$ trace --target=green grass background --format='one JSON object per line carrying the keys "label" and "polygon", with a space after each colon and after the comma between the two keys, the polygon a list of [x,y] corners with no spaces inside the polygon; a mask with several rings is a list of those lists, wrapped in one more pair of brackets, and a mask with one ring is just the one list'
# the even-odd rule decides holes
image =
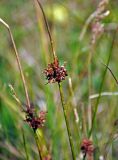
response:
{"label": "green grass background", "polygon": [[[43,19],[40,12],[38,12],[38,20],[37,15],[36,7],[33,0],[0,0],[0,17],[6,21],[10,25],[19,53],[24,73],[25,74],[31,100],[38,109],[46,108],[48,111],[45,125],[43,130],[48,148],[52,154],[53,160],[70,160],[71,158],[70,149],[66,129],[59,96],[59,92],[57,84],[46,84],[45,76],[43,75],[43,71],[47,64],[51,60],[51,54],[49,48],[49,42]],[[62,82],[65,100],[68,104],[68,119],[74,143],[74,147],[76,156],[79,157],[80,151],[79,149],[81,140],[88,135],[88,130],[87,111],[89,94],[88,89],[88,65],[87,65],[90,49],[91,31],[89,26],[83,39],[80,42],[79,37],[86,20],[91,13],[95,11],[99,1],[95,0],[72,0],[51,0],[49,1],[45,0],[40,2],[42,2],[51,30],[57,55],[58,55],[61,65],[66,61],[66,67],[69,75],[64,82]],[[25,136],[26,144],[30,160],[38,160],[38,153],[32,131],[28,125],[23,120],[25,119],[24,114],[12,96],[8,85],[12,84],[21,101],[25,104],[25,96],[17,64],[13,52],[14,52],[12,46],[8,33],[4,27],[0,24],[0,160],[25,160],[26,156],[23,139],[23,130]],[[117,136],[118,133],[117,128],[114,124],[118,117],[118,96],[105,96],[100,98],[95,126],[93,132],[93,141],[96,148],[96,154],[102,155],[105,151],[104,146],[108,142],[106,151],[108,154],[107,160],[117,160],[118,156],[118,140],[110,140],[110,135]],[[91,62],[92,78],[91,93],[94,94],[98,93],[105,68],[101,63],[101,61],[106,64],[108,59],[109,53],[114,31],[114,27],[118,27],[118,0],[109,1],[108,9],[110,10],[110,15],[103,20],[106,30],[97,42],[94,51]],[[109,65],[115,75],[118,79],[118,33],[116,33],[115,41],[112,52]],[[102,92],[117,92],[118,87],[110,73],[107,71],[102,88]],[[73,106],[77,107],[79,118],[79,123],[76,125],[73,113]],[[73,90],[73,94],[70,92],[68,79],[70,76],[72,80]],[[92,109],[94,110],[96,99],[92,99]],[[113,26],[111,29],[107,29],[109,26]],[[73,101],[74,98],[75,104]]]}

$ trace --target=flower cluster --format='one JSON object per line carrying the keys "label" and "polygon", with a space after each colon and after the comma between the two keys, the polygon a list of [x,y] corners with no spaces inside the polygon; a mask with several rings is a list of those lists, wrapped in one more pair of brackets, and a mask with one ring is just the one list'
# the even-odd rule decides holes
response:
{"label": "flower cluster", "polygon": [[92,141],[88,139],[83,139],[81,146],[81,150],[84,155],[84,156],[91,157],[92,157],[94,151],[94,147]]}
{"label": "flower cluster", "polygon": [[25,121],[29,124],[34,131],[37,131],[35,130],[44,126],[46,116],[46,112],[44,111],[40,111],[38,118],[35,114],[34,108],[30,108],[25,111],[26,113],[26,117]]}
{"label": "flower cluster", "polygon": [[57,58],[56,58],[53,63],[48,64],[47,70],[46,68],[44,71],[45,76],[46,74],[46,78],[48,81],[48,83],[53,83],[58,82],[59,83],[63,80],[65,80],[65,78],[67,75],[67,70],[66,70],[64,65],[60,66],[59,67],[59,62]]}
{"label": "flower cluster", "polygon": [[94,13],[94,19],[91,27],[92,29],[92,44],[95,44],[96,40],[101,36],[104,31],[104,26],[101,21],[103,19],[107,16],[108,16],[110,12],[111,11],[107,10],[108,0],[101,0],[98,5],[96,11]]}

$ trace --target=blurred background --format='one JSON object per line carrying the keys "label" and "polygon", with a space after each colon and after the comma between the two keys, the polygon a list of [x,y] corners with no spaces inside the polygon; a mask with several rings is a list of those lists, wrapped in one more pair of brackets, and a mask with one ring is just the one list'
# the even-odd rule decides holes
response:
{"label": "blurred background", "polygon": [[[41,0],[50,28],[54,42],[54,46],[61,65],[66,61],[66,67],[68,71],[68,77],[62,83],[65,101],[68,105],[67,113],[74,144],[75,153],[77,158],[79,159],[80,149],[80,143],[82,138],[87,137],[88,133],[90,116],[88,114],[88,106],[90,102],[93,111],[97,100],[95,94],[99,93],[102,81],[104,82],[101,91],[106,93],[106,96],[101,96],[98,107],[98,110],[96,118],[96,124],[93,133],[93,139],[97,152],[101,156],[107,152],[107,159],[112,160],[118,160],[118,139],[114,138],[118,136],[117,128],[118,108],[118,92],[117,94],[118,86],[108,70],[103,81],[103,75],[105,70],[105,66],[101,62],[106,64],[108,60],[111,51],[111,55],[109,65],[115,76],[118,78],[118,34],[116,30],[118,26],[118,0],[111,1],[110,0],[106,8],[111,13],[100,21],[104,26],[104,30],[97,39],[94,45],[91,43],[93,34],[91,27],[91,21],[85,28],[88,17],[95,12],[100,0]],[[31,0],[0,0],[0,17],[10,25],[19,54],[21,62],[28,86],[31,101],[39,109],[48,111],[45,125],[43,129],[44,134],[48,148],[54,160],[64,160],[71,159],[70,149],[62,110],[59,92],[57,84],[50,84],[46,85],[47,81],[43,73],[44,70],[47,66],[47,64],[53,61],[51,52],[50,51],[50,44],[43,17],[39,7],[35,1]],[[22,160],[26,159],[23,136],[24,134],[30,160],[38,159],[38,153],[31,128],[24,122],[25,117],[21,109],[13,98],[10,89],[7,85],[12,84],[19,98],[24,105],[25,101],[25,96],[23,87],[14,53],[13,47],[7,31],[1,23],[0,28],[0,160]],[[73,111],[75,107],[78,114],[79,120],[75,119]],[[112,49],[112,40],[115,34],[114,43]],[[92,50],[92,56],[91,60],[89,59],[91,50]],[[82,35],[84,27],[86,34]],[[90,101],[90,95],[94,95],[92,99]],[[87,69],[91,66],[91,72]],[[111,94],[115,92],[115,95]]]}

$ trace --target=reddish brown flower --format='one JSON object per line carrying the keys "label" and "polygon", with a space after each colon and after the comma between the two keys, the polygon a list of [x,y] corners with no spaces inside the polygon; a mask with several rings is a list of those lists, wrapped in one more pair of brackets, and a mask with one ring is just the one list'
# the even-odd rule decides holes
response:
{"label": "reddish brown flower", "polygon": [[46,74],[46,78],[48,81],[48,83],[53,83],[58,82],[59,83],[63,80],[65,80],[65,78],[67,75],[67,70],[66,70],[64,65],[60,66],[59,67],[59,62],[57,58],[56,58],[53,63],[48,64],[48,65],[47,69],[44,70],[45,76]]}
{"label": "reddish brown flower", "polygon": [[26,113],[26,117],[25,121],[29,124],[34,131],[36,131],[37,128],[40,128],[44,126],[46,115],[47,112],[41,111],[40,112],[38,117],[35,113],[35,112],[34,108],[30,108],[25,111]]}
{"label": "reddish brown flower", "polygon": [[[92,157],[93,156],[94,148],[92,141],[88,139],[83,139],[82,144],[81,144],[81,150],[84,155],[84,156],[87,156],[89,160],[91,156]],[[91,159],[93,159],[91,158]]]}

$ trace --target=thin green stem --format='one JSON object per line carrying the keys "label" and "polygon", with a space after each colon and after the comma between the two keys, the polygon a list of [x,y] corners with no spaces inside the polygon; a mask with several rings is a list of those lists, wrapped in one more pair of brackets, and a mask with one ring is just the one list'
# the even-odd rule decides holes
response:
{"label": "thin green stem", "polygon": [[86,160],[86,152],[83,157],[83,160]]}
{"label": "thin green stem", "polygon": [[[92,45],[89,53],[88,60],[88,85],[89,93],[89,97],[91,94],[91,83],[92,79],[91,68],[91,64],[93,49],[93,45],[91,44]],[[88,125],[90,130],[92,123],[92,109],[91,106],[92,108],[91,103],[91,99],[88,98]]]}
{"label": "thin green stem", "polygon": [[41,160],[43,160],[41,153],[40,148],[39,140],[36,132],[34,132],[34,135],[37,146],[40,159]]}
{"label": "thin green stem", "polygon": [[[66,115],[66,109],[64,101],[63,93],[62,90],[61,85],[62,84],[58,83],[60,94],[62,106],[65,120],[67,129],[68,137],[69,137],[69,141],[71,149],[72,155],[73,160],[75,160],[74,152],[73,141],[72,143],[72,138],[69,128],[69,126]],[[51,48],[53,56],[54,61],[56,59],[56,55],[53,44],[53,40],[51,34],[49,26],[46,18],[45,13],[41,4],[39,0],[36,0],[42,12],[44,19],[47,30],[48,33],[51,46]]]}
{"label": "thin green stem", "polygon": [[56,55],[53,43],[53,41],[50,30],[49,25],[46,18],[45,13],[41,4],[39,0],[37,0],[37,2],[42,12],[44,19],[47,30],[49,37],[51,45],[51,48],[54,60],[56,57]]}
{"label": "thin green stem", "polygon": [[109,68],[110,67],[102,63],[104,65],[105,65],[110,72],[114,79],[117,85],[118,85],[118,81],[111,69]]}
{"label": "thin green stem", "polygon": [[76,160],[74,153],[74,148],[72,139],[72,135],[71,135],[68,122],[66,114],[67,114],[66,105],[64,101],[64,98],[62,88],[60,83],[58,83],[60,95],[62,105],[64,117],[66,125],[67,131],[68,136],[71,150],[73,160]]}
{"label": "thin green stem", "polygon": [[10,28],[8,24],[0,18],[0,23],[2,23],[7,29],[9,33],[11,41],[13,45],[14,52],[16,57],[17,62],[21,77],[23,84],[23,85],[25,92],[27,104],[27,107],[30,108],[30,102],[29,97],[28,90],[25,79],[22,68],[20,61],[19,55],[17,50],[13,36]]}
{"label": "thin green stem", "polygon": [[[92,126],[89,132],[89,137],[91,137],[92,132],[95,125],[96,116],[98,109],[98,105],[100,100],[102,88],[104,83],[105,77],[107,71],[107,67],[106,67],[103,73],[103,77],[102,75],[103,78],[100,86],[99,93],[99,97],[97,99],[96,106],[95,104],[95,109],[93,115],[92,122]],[[116,33],[118,31],[115,31],[115,33],[113,35],[112,42],[109,50],[109,54],[106,66],[108,66],[110,61],[113,49],[115,40]]]}
{"label": "thin green stem", "polygon": [[22,130],[23,142],[26,155],[26,160],[29,160],[29,157],[27,149],[25,137],[23,127]]}

